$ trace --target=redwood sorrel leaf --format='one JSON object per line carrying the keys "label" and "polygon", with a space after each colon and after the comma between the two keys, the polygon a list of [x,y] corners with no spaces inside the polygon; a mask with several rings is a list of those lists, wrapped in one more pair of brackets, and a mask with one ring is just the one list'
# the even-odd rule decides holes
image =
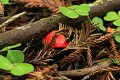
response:
{"label": "redwood sorrel leaf", "polygon": [[70,18],[78,18],[80,16],[78,15],[83,16],[88,16],[89,15],[90,7],[88,4],[80,4],[82,5],[77,6],[79,5],[74,5],[69,7],[65,7],[59,6],[59,9],[61,12],[62,13],[66,16]]}
{"label": "redwood sorrel leaf", "polygon": [[120,18],[120,11],[118,11],[118,15]]}
{"label": "redwood sorrel leaf", "polygon": [[99,29],[103,31],[106,31],[106,29],[103,25],[103,23],[102,19],[98,17],[94,17],[92,20],[93,23],[97,25],[98,25]]}
{"label": "redwood sorrel leaf", "polygon": [[109,21],[111,21],[119,19],[119,17],[117,13],[113,11],[108,12],[107,14],[104,18],[104,20]]}
{"label": "redwood sorrel leaf", "polygon": [[79,5],[74,5],[67,8],[72,9],[73,9],[73,10],[77,8],[78,6]]}
{"label": "redwood sorrel leaf", "polygon": [[116,31],[120,31],[120,27],[118,27],[117,26]]}
{"label": "redwood sorrel leaf", "polygon": [[79,16],[79,15],[75,13],[75,11],[69,8],[65,7],[59,6],[59,9],[61,12],[62,13],[66,16],[70,18],[78,18]]}
{"label": "redwood sorrel leaf", "polygon": [[120,19],[116,20],[112,23],[116,26],[120,26]]}
{"label": "redwood sorrel leaf", "polygon": [[98,17],[94,17],[92,20],[92,21],[94,24],[98,24],[99,26],[99,24],[103,25],[103,23],[102,19]]}
{"label": "redwood sorrel leaf", "polygon": [[4,56],[0,55],[0,69],[7,70],[11,70],[13,68],[13,64],[6,58]]}
{"label": "redwood sorrel leaf", "polygon": [[19,63],[15,64],[13,68],[10,70],[10,73],[16,76],[20,76],[31,72],[34,70],[34,66],[30,64],[26,63]]}
{"label": "redwood sorrel leaf", "polygon": [[0,3],[4,4],[8,4],[9,2],[9,0],[0,0]]}
{"label": "redwood sorrel leaf", "polygon": [[83,16],[88,16],[89,15],[90,7],[88,4],[83,4],[79,5],[77,8],[76,6],[75,12],[80,15]]}
{"label": "redwood sorrel leaf", "polygon": [[117,34],[114,34],[115,39],[119,44],[120,42],[120,34],[119,33],[115,33]]}
{"label": "redwood sorrel leaf", "polygon": [[[114,35],[115,39],[119,44],[120,42],[120,33],[115,33]],[[120,31],[120,27],[118,27],[117,26],[116,31]]]}
{"label": "redwood sorrel leaf", "polygon": [[6,58],[13,63],[22,63],[24,60],[24,53],[22,51],[18,50],[8,50],[8,52]]}

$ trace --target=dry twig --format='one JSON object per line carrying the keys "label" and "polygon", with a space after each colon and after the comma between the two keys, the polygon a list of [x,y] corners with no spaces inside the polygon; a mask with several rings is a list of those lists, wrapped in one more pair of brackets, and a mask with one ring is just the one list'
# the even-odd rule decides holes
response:
{"label": "dry twig", "polygon": [[90,74],[96,72],[94,71],[99,71],[103,69],[109,68],[112,63],[112,61],[110,60],[108,61],[103,63],[103,64],[90,67],[77,70],[65,71],[58,71],[61,75],[68,76],[81,76]]}

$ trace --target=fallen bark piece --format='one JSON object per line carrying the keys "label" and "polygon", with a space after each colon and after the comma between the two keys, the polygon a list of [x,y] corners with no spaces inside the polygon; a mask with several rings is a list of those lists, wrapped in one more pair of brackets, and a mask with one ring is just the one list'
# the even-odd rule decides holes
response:
{"label": "fallen bark piece", "polygon": [[103,64],[90,67],[77,70],[65,71],[58,71],[61,75],[66,76],[73,76],[71,77],[76,76],[84,76],[90,74],[90,73],[94,73],[95,71],[99,71],[103,69],[109,68],[112,63],[112,61],[110,60],[103,63]]}
{"label": "fallen bark piece", "polygon": [[[44,37],[58,25],[58,22],[69,24],[73,22],[68,18],[62,15],[55,15],[57,16],[52,16],[47,18],[41,19],[37,21],[23,26],[9,31],[0,34],[0,49],[4,47],[4,46],[11,45],[18,43],[25,43],[31,40],[31,38],[33,38],[37,37],[39,40],[39,38],[42,39]],[[106,12],[113,10],[117,10],[120,9],[120,1],[118,0],[114,0],[110,1],[106,0],[105,2],[97,4],[94,3],[90,4],[91,6],[90,16],[91,18],[95,16],[104,16]],[[79,17],[75,22],[75,23],[80,24],[79,22],[84,20],[87,18],[85,17]]]}

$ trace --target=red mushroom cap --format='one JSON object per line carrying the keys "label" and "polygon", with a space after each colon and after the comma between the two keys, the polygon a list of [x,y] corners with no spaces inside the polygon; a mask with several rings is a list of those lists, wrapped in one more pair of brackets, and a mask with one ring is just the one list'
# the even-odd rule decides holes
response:
{"label": "red mushroom cap", "polygon": [[55,45],[54,43],[52,47],[55,48],[66,48],[68,44],[67,40],[66,42],[66,37],[62,34],[58,34],[60,35],[56,35],[54,39],[55,41]]}
{"label": "red mushroom cap", "polygon": [[[54,36],[54,39],[53,39],[55,42],[52,46],[52,48],[66,48],[68,44],[67,40],[66,42],[66,38],[63,34],[59,34],[55,36],[53,35],[57,32],[57,30],[54,30],[48,34],[44,39],[46,41],[47,45],[50,44],[51,41],[53,37]],[[42,41],[42,43],[43,43],[43,42]]]}

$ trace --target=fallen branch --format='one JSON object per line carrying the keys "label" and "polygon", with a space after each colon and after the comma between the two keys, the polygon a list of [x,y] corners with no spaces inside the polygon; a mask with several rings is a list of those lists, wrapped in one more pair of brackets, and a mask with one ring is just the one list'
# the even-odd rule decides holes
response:
{"label": "fallen branch", "polygon": [[99,71],[103,69],[109,68],[112,63],[112,61],[110,60],[103,63],[103,64],[90,67],[77,70],[65,71],[58,71],[61,75],[66,76],[83,76],[96,72],[94,71]]}
{"label": "fallen branch", "polygon": [[[66,17],[62,15],[55,15],[57,16],[52,16],[47,18],[41,19],[38,21],[31,23],[15,29],[0,34],[0,48],[1,48],[7,45],[10,45],[18,43],[25,43],[31,40],[31,38],[33,38],[37,37],[38,39],[42,39],[47,33],[54,29],[55,29],[58,24],[58,22],[64,23],[68,24],[71,23],[71,20]],[[110,1],[106,0],[105,2],[97,4],[91,4],[91,8],[90,15],[91,18],[95,16],[104,16],[106,12],[110,11],[111,10],[115,10],[120,9],[120,1],[118,0],[114,0]],[[77,19],[76,22],[78,25],[79,23],[79,22],[84,20],[87,18],[85,17],[81,17]]]}
{"label": "fallen branch", "polygon": [[58,16],[53,16],[46,18],[40,19],[40,20],[33,23],[28,24],[17,28],[15,29],[13,29],[9,31],[2,33],[0,33],[0,48],[4,47],[5,46],[14,44],[19,43],[25,43],[33,38],[37,37],[39,39],[43,38],[47,33],[54,29],[55,29],[58,24],[58,22],[64,22],[68,23],[68,19],[66,18],[65,17],[65,16],[60,15]]}

